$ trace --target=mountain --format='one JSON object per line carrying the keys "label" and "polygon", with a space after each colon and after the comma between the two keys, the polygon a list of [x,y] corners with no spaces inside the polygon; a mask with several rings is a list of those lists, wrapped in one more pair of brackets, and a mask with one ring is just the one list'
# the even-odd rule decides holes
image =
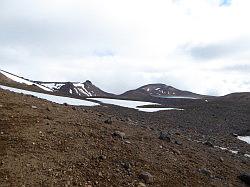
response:
{"label": "mountain", "polygon": [[201,98],[204,96],[187,91],[185,91],[174,88],[174,87],[163,84],[147,84],[149,85],[145,85],[137,89],[128,91],[120,95],[122,97],[134,98],[151,97],[159,97],[163,98],[174,97],[178,97],[197,98]]}
{"label": "mountain", "polygon": [[186,91],[180,90],[168,85],[162,84],[149,84],[141,87],[137,89],[128,91],[120,95],[117,95],[103,91],[92,83],[92,82],[88,80],[82,83],[78,82],[49,82],[35,81],[10,73],[6,71],[0,70],[0,84],[28,90],[51,94],[54,95],[60,95],[64,96],[81,98],[82,97],[86,98],[87,97],[105,97],[127,99],[147,101],[158,100],[162,98],[193,98],[195,99],[202,98],[205,96]]}
{"label": "mountain", "polygon": [[57,93],[61,93],[67,95],[77,96],[84,97],[111,97],[115,95],[108,93],[95,86],[91,81],[88,80],[83,83],[75,82],[41,82],[37,81],[35,82],[46,87],[50,88],[53,92]]}
{"label": "mountain", "polygon": [[0,83],[4,85],[15,87],[28,90],[40,92],[45,92],[54,95],[60,95],[74,97],[111,97],[115,95],[105,92],[97,87],[88,80],[87,81],[83,83],[77,82],[49,82],[33,81],[13,74],[6,71],[0,70]]}

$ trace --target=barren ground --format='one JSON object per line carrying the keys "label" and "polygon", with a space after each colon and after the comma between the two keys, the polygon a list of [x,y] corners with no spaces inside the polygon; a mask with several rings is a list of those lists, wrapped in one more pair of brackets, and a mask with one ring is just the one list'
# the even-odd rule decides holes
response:
{"label": "barren ground", "polygon": [[[77,107],[56,104],[30,96],[0,90],[0,186],[110,186],[138,186],[140,181],[148,186],[245,186],[238,178],[239,175],[250,171],[250,158],[243,155],[250,154],[250,146],[232,136],[232,133],[248,133],[250,122],[250,104],[230,101],[215,101],[204,104],[197,102],[193,104],[185,105],[185,111],[164,111],[153,113],[139,112],[135,110],[112,106],[82,107]],[[149,172],[153,177],[153,182],[149,183],[138,177],[142,171]],[[233,150],[239,150],[240,154],[234,154],[228,151],[204,144],[207,140],[215,146],[227,147]],[[169,133],[170,141],[158,139],[161,131]],[[116,131],[125,132],[125,138],[112,135]],[[111,118],[111,122],[104,121]]]}

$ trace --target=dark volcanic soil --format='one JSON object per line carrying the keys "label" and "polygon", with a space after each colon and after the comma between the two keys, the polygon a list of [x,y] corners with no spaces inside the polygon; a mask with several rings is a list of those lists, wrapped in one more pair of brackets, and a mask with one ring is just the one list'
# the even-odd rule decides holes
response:
{"label": "dark volcanic soil", "polygon": [[[250,103],[238,103],[234,101],[213,101],[206,103],[197,101],[193,104],[185,105],[185,111],[164,111],[153,113],[139,112],[135,110],[112,106],[82,107],[77,107],[56,104],[30,96],[0,90],[0,186],[83,186],[87,187],[98,186],[141,186],[164,186],[246,186],[237,178],[240,174],[250,172],[250,158],[243,155],[250,154],[250,146],[234,137],[232,133],[247,133],[250,125]],[[142,171],[150,173],[153,177],[146,181],[139,177]],[[214,146],[228,147],[230,149],[239,151],[239,154],[234,154],[228,151],[220,149]],[[161,131],[169,132],[162,138],[166,140],[159,139]]]}

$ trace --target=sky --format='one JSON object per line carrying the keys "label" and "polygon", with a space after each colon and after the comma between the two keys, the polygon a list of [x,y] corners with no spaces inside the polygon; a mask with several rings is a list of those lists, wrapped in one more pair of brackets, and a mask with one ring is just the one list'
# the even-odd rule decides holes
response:
{"label": "sky", "polygon": [[250,0],[244,0],[101,0],[0,0],[0,69],[8,71],[34,80],[51,81],[81,81],[90,80],[97,86],[106,91],[120,94],[130,89],[134,89],[140,86],[151,83],[162,83],[173,86],[179,89],[187,90],[202,94],[223,95],[234,92],[250,91],[250,26],[249,22],[250,14]]}

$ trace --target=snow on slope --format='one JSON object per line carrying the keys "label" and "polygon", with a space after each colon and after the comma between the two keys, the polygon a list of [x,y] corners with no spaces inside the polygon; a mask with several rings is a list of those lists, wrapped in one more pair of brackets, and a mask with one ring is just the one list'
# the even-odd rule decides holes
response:
{"label": "snow on slope", "polygon": [[250,143],[250,136],[238,136],[238,138],[239,140],[247,142],[249,145]]}
{"label": "snow on slope", "polygon": [[4,74],[3,75],[16,82],[21,83],[28,85],[35,85],[42,89],[46,91],[50,91],[51,92],[52,90],[42,85],[32,82],[22,78],[6,72],[1,70],[0,69],[0,73]]}
{"label": "snow on slope", "polygon": [[9,90],[13,92],[26,94],[28,95],[32,95],[42,99],[46,99],[46,100],[60,104],[66,103],[70,105],[83,106],[94,106],[99,105],[99,104],[89,101],[78,99],[77,99],[66,97],[52,95],[40,93],[18,89],[10,87],[0,85],[0,88],[7,90]]}
{"label": "snow on slope", "polygon": [[[62,104],[66,103],[70,105],[81,106],[95,106],[100,104],[97,104],[97,103],[85,100],[71,98],[67,97],[51,95],[47,94],[29,91],[15,88],[4,86],[0,85],[0,88],[6,90],[13,91],[11,92],[21,93],[29,95],[32,95],[42,99],[46,99],[47,100],[55,103]],[[128,100],[110,99],[98,98],[93,99],[96,100],[106,104],[111,104],[123,107],[132,108],[140,111],[149,112],[155,112],[163,110],[182,110],[184,109],[172,108],[139,108],[138,106],[148,105],[152,104],[156,105],[160,105],[155,103],[150,102],[134,101]]]}
{"label": "snow on slope", "polygon": [[60,89],[61,86],[65,84],[59,83],[47,83],[45,84],[41,83],[42,86],[47,87],[52,90],[54,91]]}
{"label": "snow on slope", "polygon": [[56,83],[41,83],[41,85],[45,86],[43,87],[47,87],[54,91],[58,91],[59,90],[63,87],[67,87],[66,85],[70,86],[69,87],[67,90],[67,92],[73,95],[86,96],[95,96],[94,91],[88,91],[85,84],[83,83],[72,83],[72,84],[68,82],[67,84],[67,82],[63,83],[58,83],[54,82]]}
{"label": "snow on slope", "polygon": [[19,83],[23,83],[29,85],[33,85],[33,83],[24,79],[18,77],[8,73],[1,70],[0,71],[1,73],[10,79],[14,81]]}
{"label": "snow on slope", "polygon": [[147,92],[151,95],[175,95],[176,93],[175,94],[176,89],[170,86],[165,85],[161,84],[148,84],[150,85],[146,85],[142,87],[141,88],[141,89],[146,91]]}
{"label": "snow on slope", "polygon": [[78,92],[78,91],[83,93],[84,94],[88,96],[92,96],[92,93],[90,92],[86,89],[84,84],[82,83],[76,83],[78,84],[73,84],[76,88],[77,86],[76,92]]}
{"label": "snow on slope", "polygon": [[136,108],[137,110],[145,112],[155,112],[159,111],[172,110],[176,110],[181,111],[185,109],[173,108]]}
{"label": "snow on slope", "polygon": [[157,103],[147,102],[140,101],[124,100],[115,99],[99,98],[94,98],[94,100],[96,100],[106,104],[110,104],[124,107],[131,108],[141,111],[148,112],[155,112],[163,110],[182,110],[184,109],[172,108],[141,108],[138,106],[151,105],[159,105],[159,106],[161,105]]}

